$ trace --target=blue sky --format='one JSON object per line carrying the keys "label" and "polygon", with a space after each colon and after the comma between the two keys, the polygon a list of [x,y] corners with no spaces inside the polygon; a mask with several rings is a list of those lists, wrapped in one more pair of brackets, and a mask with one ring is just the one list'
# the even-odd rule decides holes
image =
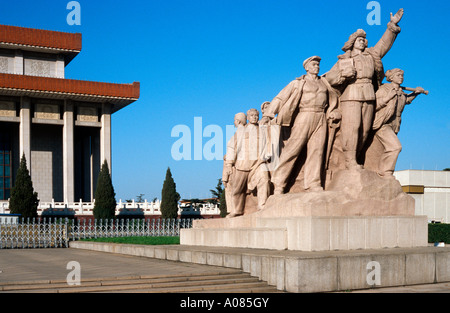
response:
{"label": "blue sky", "polygon": [[[166,170],[169,166],[182,198],[208,198],[222,172],[222,160],[173,160],[171,153],[172,145],[179,139],[170,136],[175,125],[187,125],[194,132],[194,117],[202,117],[203,129],[210,125],[219,125],[223,130],[224,142],[226,125],[232,125],[234,114],[254,107],[259,109],[261,102],[272,100],[285,85],[304,73],[302,61],[312,55],[322,56],[321,73],[328,71],[336,61],[348,36],[359,28],[366,30],[370,47],[384,34],[390,13],[404,7],[405,13],[400,24],[402,30],[391,50],[383,60],[385,69],[399,67],[405,71],[405,86],[421,86],[430,92],[429,96],[420,95],[403,113],[402,128],[399,135],[403,148],[397,163],[397,170],[411,169],[440,170],[450,166],[450,130],[449,79],[450,35],[448,17],[450,13],[450,2],[445,0],[411,1],[378,1],[381,7],[381,25],[369,25],[367,21],[368,9],[366,0],[341,1],[329,0],[316,1],[258,0],[151,0],[105,1],[81,0],[81,25],[68,25],[66,21],[68,0],[24,1],[19,0],[2,3],[0,23],[11,25],[61,31],[83,33],[83,51],[66,67],[66,78],[121,83],[141,82],[140,100],[114,114],[112,135],[113,145],[112,177],[118,200],[131,199],[142,193],[147,200],[160,196]],[[211,138],[203,138],[203,145]]]}

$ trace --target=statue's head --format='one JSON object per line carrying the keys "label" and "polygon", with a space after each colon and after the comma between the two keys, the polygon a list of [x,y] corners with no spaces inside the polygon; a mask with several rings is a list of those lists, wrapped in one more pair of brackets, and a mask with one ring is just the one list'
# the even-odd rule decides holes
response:
{"label": "statue's head", "polygon": [[363,29],[358,29],[355,33],[351,34],[348,40],[344,45],[342,49],[345,53],[346,52],[350,50],[357,49],[363,51],[367,48],[368,44],[368,42],[366,38],[366,33]]}
{"label": "statue's head", "polygon": [[256,109],[252,108],[247,111],[247,118],[250,124],[256,124],[259,120],[259,111]]}
{"label": "statue's head", "polygon": [[320,64],[321,58],[318,56],[314,56],[310,57],[303,62],[303,66],[307,73],[318,75],[320,70]]}
{"label": "statue's head", "polygon": [[398,84],[402,84],[403,83],[404,75],[404,71],[400,69],[396,68],[395,69],[389,70],[385,73],[386,79],[389,82],[393,82]]}
{"label": "statue's head", "polygon": [[270,102],[268,101],[266,101],[262,103],[261,106],[261,111],[264,115],[265,110],[267,109],[270,104]]}
{"label": "statue's head", "polygon": [[234,118],[234,123],[235,127],[238,127],[240,125],[245,126],[247,121],[247,117],[245,113],[241,112],[239,113],[237,113]]}

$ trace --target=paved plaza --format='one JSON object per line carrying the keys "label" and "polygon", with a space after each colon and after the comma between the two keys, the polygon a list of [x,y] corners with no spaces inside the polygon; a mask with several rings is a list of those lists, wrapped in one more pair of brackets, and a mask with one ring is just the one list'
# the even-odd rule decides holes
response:
{"label": "paved plaza", "polygon": [[81,267],[81,279],[96,278],[105,278],[131,276],[143,276],[167,274],[181,274],[216,273],[220,269],[221,272],[233,272],[236,270],[206,265],[189,263],[185,263],[141,257],[123,255],[92,251],[73,249],[62,249],[32,249],[0,250],[0,282],[32,281],[39,280],[65,280],[71,269],[67,269],[67,264],[72,261],[78,262]]}
{"label": "paved plaza", "polygon": [[[68,262],[75,261],[81,264],[81,279],[125,277],[167,274],[171,275],[186,274],[213,274],[219,272],[226,273],[228,270],[231,274],[237,270],[234,269],[208,265],[173,261],[103,252],[68,248],[70,249],[32,249],[0,250],[0,283],[11,282],[22,282],[46,280],[65,280],[70,271],[67,267]],[[450,293],[450,283],[385,288],[347,292],[377,293],[381,292],[398,293]]]}

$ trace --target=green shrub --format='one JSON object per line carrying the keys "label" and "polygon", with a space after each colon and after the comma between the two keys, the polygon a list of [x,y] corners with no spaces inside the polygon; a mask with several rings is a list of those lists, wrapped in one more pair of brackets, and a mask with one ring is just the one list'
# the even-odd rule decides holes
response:
{"label": "green shrub", "polygon": [[448,244],[450,244],[450,224],[438,223],[434,223],[436,224],[428,224],[428,242],[431,243],[440,242],[444,242]]}

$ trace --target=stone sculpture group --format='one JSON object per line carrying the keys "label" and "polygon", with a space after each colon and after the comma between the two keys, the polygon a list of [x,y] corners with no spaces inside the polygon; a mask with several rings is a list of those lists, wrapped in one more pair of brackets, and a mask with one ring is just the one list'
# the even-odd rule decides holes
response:
{"label": "stone sculpture group", "polygon": [[[236,132],[227,145],[227,152],[224,158],[223,180],[229,217],[235,217],[263,209],[270,196],[289,193],[308,192],[318,193],[328,189],[338,171],[372,171],[380,178],[392,181],[397,158],[402,148],[397,135],[400,129],[401,116],[406,104],[410,104],[420,93],[428,94],[422,87],[412,88],[403,88],[403,70],[396,68],[384,72],[382,59],[390,49],[400,31],[399,23],[403,15],[403,8],[391,17],[385,33],[375,46],[369,47],[364,30],[360,29],[351,35],[343,47],[344,54],[338,56],[338,62],[326,73],[319,76],[321,56],[311,56],[302,63],[306,74],[292,81],[270,102],[264,102],[261,106],[262,117],[259,121],[259,112],[255,109],[235,115]],[[253,196],[256,201],[256,208],[247,202]],[[382,84],[384,77],[389,83]],[[404,90],[413,91],[408,95]]]}

